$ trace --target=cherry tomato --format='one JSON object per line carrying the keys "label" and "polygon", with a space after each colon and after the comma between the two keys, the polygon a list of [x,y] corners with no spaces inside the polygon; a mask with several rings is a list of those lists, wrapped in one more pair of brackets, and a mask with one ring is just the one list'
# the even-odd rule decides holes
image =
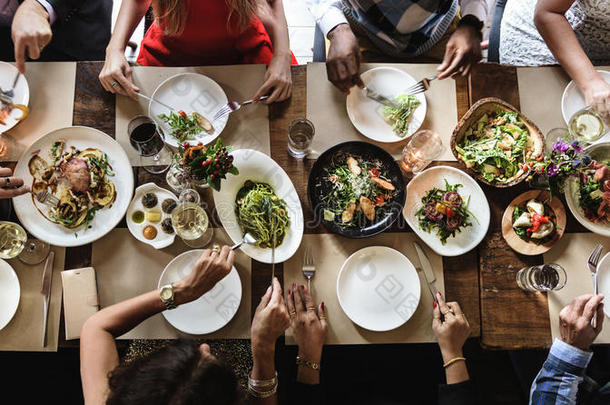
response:
{"label": "cherry tomato", "polygon": [[178,111],[179,115],[183,117],[183,118],[187,118],[187,114],[183,111],[182,110]]}
{"label": "cherry tomato", "polygon": [[380,173],[378,169],[377,168],[373,168],[368,171],[370,177],[379,177]]}
{"label": "cherry tomato", "polygon": [[542,156],[538,156],[536,159],[536,161],[541,162],[544,158],[544,156],[540,155]]}
{"label": "cherry tomato", "polygon": [[454,217],[455,215],[455,211],[448,207],[446,207],[446,214],[448,219],[450,219]]}

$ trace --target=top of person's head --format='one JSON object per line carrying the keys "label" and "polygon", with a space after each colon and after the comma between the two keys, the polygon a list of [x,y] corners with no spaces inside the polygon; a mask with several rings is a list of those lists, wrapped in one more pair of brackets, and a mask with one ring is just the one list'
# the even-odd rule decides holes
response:
{"label": "top of person's head", "polygon": [[234,372],[229,366],[210,355],[206,356],[202,354],[197,343],[193,341],[180,339],[165,347],[149,355],[118,366],[109,376],[109,395],[107,405],[139,404],[154,405],[187,405],[194,404],[217,405],[237,405],[243,403],[243,395]]}

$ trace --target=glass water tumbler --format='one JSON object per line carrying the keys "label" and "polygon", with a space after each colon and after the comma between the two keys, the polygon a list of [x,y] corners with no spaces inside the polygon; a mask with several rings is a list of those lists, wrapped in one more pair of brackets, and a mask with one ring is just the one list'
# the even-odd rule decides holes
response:
{"label": "glass water tumbler", "polygon": [[519,271],[516,276],[516,281],[519,287],[526,291],[554,291],[562,289],[565,285],[567,280],[567,276],[564,268],[557,264],[542,264],[544,265],[533,266],[524,268]]}

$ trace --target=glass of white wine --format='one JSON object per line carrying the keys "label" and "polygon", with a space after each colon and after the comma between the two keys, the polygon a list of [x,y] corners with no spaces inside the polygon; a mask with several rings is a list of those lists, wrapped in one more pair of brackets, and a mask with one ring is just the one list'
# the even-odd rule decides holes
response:
{"label": "glass of white wine", "polygon": [[580,110],[573,115],[570,120],[569,127],[570,134],[578,141],[588,143],[592,143],[598,140],[608,132],[610,124],[607,115],[607,113],[601,105],[593,105]]}
{"label": "glass of white wine", "polygon": [[27,239],[27,235],[24,229],[19,225],[15,223],[4,221],[0,221],[0,258],[5,259],[11,259],[16,257],[23,251]]}
{"label": "glass of white wine", "polygon": [[209,219],[207,214],[201,206],[191,198],[185,196],[192,196],[195,190],[185,190],[181,195],[178,206],[174,210],[171,217],[173,227],[176,233],[184,242],[188,246],[194,248],[202,248],[209,244],[213,236],[213,228],[209,227]]}

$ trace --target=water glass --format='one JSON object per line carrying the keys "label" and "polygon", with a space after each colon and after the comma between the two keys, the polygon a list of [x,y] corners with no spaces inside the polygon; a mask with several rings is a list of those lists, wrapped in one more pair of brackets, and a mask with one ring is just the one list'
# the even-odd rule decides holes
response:
{"label": "water glass", "polygon": [[413,135],[411,139],[402,151],[402,158],[400,164],[401,169],[406,175],[417,174],[423,170],[433,161],[439,157],[442,152],[443,148],[442,142],[439,134],[430,130],[421,130]]}
{"label": "water glass", "polygon": [[171,152],[165,146],[164,139],[155,121],[150,117],[142,115],[138,115],[129,122],[127,129],[131,145],[138,153],[140,157],[140,162],[146,171],[153,174],[159,174],[168,170],[172,160]]}
{"label": "water glass", "polygon": [[290,124],[288,135],[288,151],[290,155],[296,158],[301,159],[305,157],[309,151],[311,143],[315,133],[315,129],[312,123],[306,119],[297,119]]}
{"label": "water glass", "polygon": [[520,288],[526,291],[556,291],[561,289],[566,285],[567,277],[565,270],[560,265],[551,263],[523,268],[517,273],[516,278],[517,283]]}

